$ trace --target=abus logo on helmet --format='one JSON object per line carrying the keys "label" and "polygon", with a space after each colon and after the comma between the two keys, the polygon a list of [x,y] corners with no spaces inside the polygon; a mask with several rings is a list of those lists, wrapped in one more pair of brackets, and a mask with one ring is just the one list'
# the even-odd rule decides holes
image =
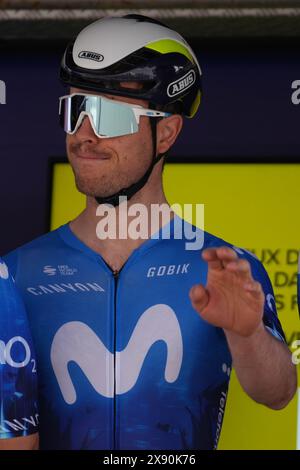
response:
{"label": "abus logo on helmet", "polygon": [[99,62],[103,61],[104,60],[104,56],[98,53],[87,51],[81,51],[78,55],[79,58],[87,59],[92,60]]}
{"label": "abus logo on helmet", "polygon": [[173,97],[192,86],[195,83],[196,79],[196,75],[194,70],[191,70],[191,71],[181,78],[173,82],[168,86],[167,93],[169,97]]}

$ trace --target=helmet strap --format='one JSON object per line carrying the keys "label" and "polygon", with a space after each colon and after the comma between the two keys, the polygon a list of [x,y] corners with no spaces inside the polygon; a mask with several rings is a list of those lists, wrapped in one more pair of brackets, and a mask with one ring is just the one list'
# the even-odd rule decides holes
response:
{"label": "helmet strap", "polygon": [[112,195],[107,197],[95,197],[98,204],[110,204],[117,208],[120,202],[119,197],[124,196],[129,200],[130,200],[132,196],[145,186],[151,174],[154,167],[158,161],[160,161],[164,154],[158,154],[156,157],[157,143],[157,118],[150,118],[150,123],[152,135],[153,149],[153,154],[152,161],[149,167],[146,172],[138,181],[127,188],[124,188]]}

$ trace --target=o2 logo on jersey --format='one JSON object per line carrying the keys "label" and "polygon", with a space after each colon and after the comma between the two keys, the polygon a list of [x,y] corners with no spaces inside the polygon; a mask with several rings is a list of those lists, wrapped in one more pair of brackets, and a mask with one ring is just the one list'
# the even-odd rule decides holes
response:
{"label": "o2 logo on jersey", "polygon": [[[115,394],[119,395],[126,393],[132,389],[138,380],[144,361],[153,344],[161,340],[167,345],[167,355],[165,369],[165,379],[169,384],[177,380],[181,369],[183,354],[183,341],[180,326],[176,314],[167,304],[157,304],[147,309],[140,317],[136,325],[127,345],[124,349],[113,354],[108,350],[101,340],[89,326],[82,322],[74,321],[64,324],[55,334],[51,348],[51,358],[52,366],[65,402],[70,405],[76,403],[77,395],[68,368],[69,362],[75,362],[81,369],[94,389],[101,395],[107,398],[113,398]],[[116,376],[116,386],[114,390],[114,376]],[[113,372],[116,367],[116,374]]]}
{"label": "o2 logo on jersey", "polygon": [[[36,371],[36,364],[35,359],[31,359],[31,351],[28,343],[23,337],[19,336],[15,336],[9,340],[5,345],[4,341],[0,340],[0,364],[4,365],[8,365],[14,368],[19,368],[26,367],[31,361],[32,365],[32,372],[35,373]],[[19,357],[15,357],[18,355],[13,351],[18,347]],[[23,351],[20,355],[20,348]]]}

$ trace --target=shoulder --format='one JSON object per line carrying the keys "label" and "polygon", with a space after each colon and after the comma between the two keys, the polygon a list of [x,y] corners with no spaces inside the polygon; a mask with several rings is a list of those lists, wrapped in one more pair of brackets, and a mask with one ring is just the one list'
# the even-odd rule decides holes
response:
{"label": "shoulder", "polygon": [[262,263],[256,255],[250,251],[246,249],[209,233],[205,232],[205,237],[206,241],[203,248],[226,246],[234,250],[240,258],[246,259],[250,264],[252,273],[254,277],[260,280],[268,279],[268,274]]}
{"label": "shoulder", "polygon": [[38,256],[41,251],[50,250],[52,246],[54,249],[60,241],[59,232],[60,228],[55,230],[44,234],[6,254],[3,258],[4,263],[7,265],[9,270],[13,277],[15,278],[18,266],[21,260],[29,257],[34,263],[34,253]]}
{"label": "shoulder", "polygon": [[[270,281],[267,272],[262,263],[255,254],[246,249],[213,234],[207,231],[202,230],[194,225],[191,224],[184,220],[184,240],[186,249],[194,250],[195,254],[201,253],[204,249],[211,248],[217,248],[223,246],[229,247],[235,251],[239,257],[247,260],[251,267],[251,271],[254,278],[263,284],[263,287],[269,288]],[[190,248],[187,248],[187,241],[190,237],[192,231],[194,234],[194,241],[190,244]]]}

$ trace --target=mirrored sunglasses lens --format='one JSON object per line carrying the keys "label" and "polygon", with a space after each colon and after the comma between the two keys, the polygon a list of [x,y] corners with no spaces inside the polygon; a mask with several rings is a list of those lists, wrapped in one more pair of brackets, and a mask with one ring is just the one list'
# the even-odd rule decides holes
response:
{"label": "mirrored sunglasses lens", "polygon": [[61,99],[60,123],[66,133],[74,132],[77,123],[81,113],[86,112],[91,116],[95,130],[98,136],[114,137],[131,134],[138,131],[138,125],[132,108],[97,96],[92,96],[74,95]]}
{"label": "mirrored sunglasses lens", "polygon": [[99,125],[100,133],[111,137],[126,135],[134,133],[138,131],[138,126],[133,110],[129,107],[125,105],[119,104],[112,101],[103,100],[102,103],[101,113]]}

